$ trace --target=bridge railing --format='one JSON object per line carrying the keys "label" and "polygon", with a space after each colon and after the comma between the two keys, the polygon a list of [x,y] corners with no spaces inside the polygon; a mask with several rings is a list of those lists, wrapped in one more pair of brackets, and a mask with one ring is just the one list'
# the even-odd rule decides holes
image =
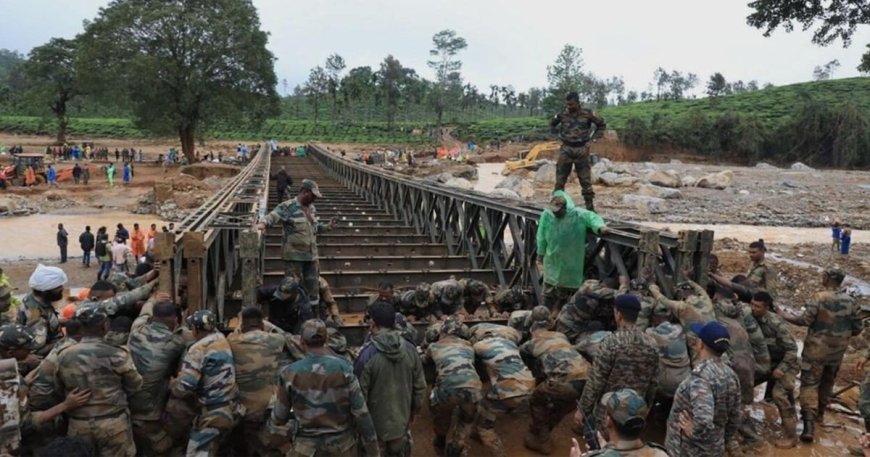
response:
{"label": "bridge railing", "polygon": [[182,221],[174,233],[159,233],[155,242],[155,256],[160,265],[160,291],[170,294],[178,303],[187,303],[187,313],[206,308],[216,312],[220,320],[224,320],[224,301],[231,287],[243,290],[242,299],[253,303],[257,280],[262,267],[262,256],[259,251],[260,241],[255,225],[267,207],[270,166],[270,156],[267,145],[263,145],[241,171],[197,209]]}
{"label": "bridge railing", "polygon": [[[475,191],[461,190],[423,181],[341,157],[318,145],[309,145],[310,154],[339,181],[370,202],[417,229],[418,233],[428,235],[433,243],[444,243],[450,255],[466,255],[471,268],[492,269],[501,285],[521,287],[532,291],[541,303],[543,288],[541,275],[537,266],[536,234],[542,205],[497,198]],[[676,235],[625,222],[607,221],[611,232],[602,237],[587,236],[586,271],[600,277],[621,274],[638,277],[644,269],[653,273],[666,294],[672,295],[675,285],[684,279],[684,273],[703,284],[707,278],[706,272],[713,240],[713,231],[683,231]]]}

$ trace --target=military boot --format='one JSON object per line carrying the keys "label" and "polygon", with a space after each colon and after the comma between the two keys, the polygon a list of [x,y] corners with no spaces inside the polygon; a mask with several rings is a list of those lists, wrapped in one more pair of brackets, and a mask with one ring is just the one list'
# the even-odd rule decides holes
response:
{"label": "military boot", "polygon": [[748,417],[744,417],[744,419],[738,428],[739,433],[743,436],[746,441],[746,444],[753,444],[757,443],[762,440],[759,435],[755,430],[752,425]]}
{"label": "military boot", "polygon": [[794,447],[798,444],[798,439],[796,431],[796,417],[794,416],[782,418],[783,430],[783,436],[774,442],[775,447],[782,449],[789,449]]}
{"label": "military boot", "polygon": [[593,198],[589,197],[584,197],[585,205],[587,210],[591,211],[595,211],[594,208]]}
{"label": "military boot", "polygon": [[524,439],[524,443],[525,447],[529,449],[545,455],[550,455],[552,452],[552,442],[549,437],[545,438],[541,438],[536,435],[529,433],[527,433]]}
{"label": "military boot", "polygon": [[803,418],[803,422],[804,426],[803,431],[800,436],[800,440],[804,442],[811,443],[814,441],[815,423],[815,417],[811,414],[806,414]]}

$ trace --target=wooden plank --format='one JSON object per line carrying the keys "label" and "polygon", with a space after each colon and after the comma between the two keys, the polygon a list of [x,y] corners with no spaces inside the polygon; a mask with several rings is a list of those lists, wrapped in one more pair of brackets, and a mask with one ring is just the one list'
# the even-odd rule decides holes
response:
{"label": "wooden plank", "polygon": [[205,308],[205,289],[206,285],[203,282],[203,257],[205,253],[204,240],[204,232],[185,232],[182,238],[183,251],[182,251],[187,272],[187,313],[190,314],[198,310]]}
{"label": "wooden plank", "polygon": [[173,260],[175,253],[175,234],[170,232],[157,232],[155,239],[155,244],[154,248],[155,260],[159,268],[159,276],[158,291],[169,294],[173,301],[177,303],[176,299],[173,269]]}

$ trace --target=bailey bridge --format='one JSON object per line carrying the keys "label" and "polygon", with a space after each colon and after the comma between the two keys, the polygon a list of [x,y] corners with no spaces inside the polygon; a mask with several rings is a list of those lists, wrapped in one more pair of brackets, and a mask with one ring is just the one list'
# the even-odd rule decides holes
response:
{"label": "bailey bridge", "polygon": [[[275,226],[260,234],[255,226],[259,218],[279,203],[271,173],[282,165],[296,184],[307,178],[317,181],[323,196],[315,202],[320,220],[338,219],[337,229],[318,236],[321,276],[328,281],[343,315],[362,313],[367,299],[381,281],[390,281],[397,289],[451,277],[480,279],[491,286],[522,287],[539,303],[542,299],[542,281],[536,265],[536,231],[543,206],[440,185],[351,160],[313,143],[304,157],[271,156],[264,145],[239,174],[178,225],[176,233],[157,234],[155,253],[161,267],[159,288],[186,306],[187,312],[205,308],[213,310],[224,324],[244,305],[255,304],[258,285],[277,285],[285,275],[281,256],[281,229]],[[676,235],[631,223],[608,220],[611,232],[602,237],[589,236],[586,253],[588,274],[606,276],[618,273],[636,277],[645,267],[654,273],[665,294],[670,295],[685,271],[692,271],[692,278],[704,283],[713,240],[713,231],[683,231]],[[341,328],[351,344],[361,341],[365,327],[350,323]]]}

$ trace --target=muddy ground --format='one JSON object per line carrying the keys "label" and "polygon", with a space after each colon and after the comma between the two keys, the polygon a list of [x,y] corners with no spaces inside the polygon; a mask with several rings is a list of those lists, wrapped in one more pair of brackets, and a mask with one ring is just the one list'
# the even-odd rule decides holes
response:
{"label": "muddy ground", "polygon": [[[665,214],[644,214],[621,205],[621,195],[632,189],[596,187],[598,208],[606,218],[638,221],[708,223],[759,224],[757,233],[751,227],[741,226],[730,232],[735,239],[717,239],[715,250],[720,258],[723,272],[746,272],[749,264],[745,251],[747,244],[758,233],[783,232],[782,243],[768,241],[772,262],[779,272],[781,285],[780,304],[796,311],[817,287],[819,275],[816,266],[840,265],[859,280],[870,281],[870,249],[864,242],[865,231],[854,239],[853,253],[847,257],[832,254],[824,231],[808,236],[806,232],[779,227],[815,227],[828,225],[824,218],[839,217],[857,228],[870,229],[867,188],[861,187],[870,181],[868,172],[829,171],[805,172],[707,165],[667,164],[661,167],[692,175],[728,168],[734,172],[733,191],[682,187],[683,198],[676,202],[670,200]],[[92,176],[91,186],[62,185],[61,189],[14,190],[10,192],[38,203],[44,215],[0,219],[0,234],[23,233],[18,240],[4,242],[0,263],[19,293],[25,292],[28,277],[38,263],[57,265],[53,222],[67,217],[71,236],[69,263],[60,266],[69,274],[71,288],[90,286],[96,278],[96,267],[83,268],[75,240],[85,222],[93,227],[123,222],[130,228],[135,221],[145,224],[150,216],[133,214],[156,182],[177,179],[188,183],[183,193],[191,193],[190,204],[195,204],[197,192],[211,192],[215,183],[202,184],[211,173],[222,174],[223,170],[191,170],[196,177],[181,177],[181,167],[164,168],[143,164],[137,166],[133,186],[108,190],[104,177]],[[779,432],[777,412],[772,405],[760,402],[753,406],[752,415],[766,442],[750,451],[750,455],[773,456],[793,455],[823,457],[845,455],[845,446],[854,444],[862,426],[854,414],[857,388],[842,394],[843,403],[825,417],[830,426],[821,428],[817,444],[786,451],[777,451],[768,444]],[[536,456],[522,446],[522,440],[528,425],[528,412],[522,411],[499,420],[498,429],[511,456]],[[176,142],[165,140],[149,141],[97,140],[97,146],[142,148],[148,160],[153,160]],[[415,456],[433,456],[431,423],[425,410],[422,418],[414,424]],[[570,447],[570,419],[566,417],[554,432],[554,455],[566,456]],[[493,187],[502,179],[500,163],[485,163],[479,167],[478,188]],[[658,409],[651,418],[646,438],[662,442],[667,411]],[[855,371],[855,352],[851,350],[840,372],[838,387],[843,387],[863,376]],[[0,144],[25,144],[25,149],[45,147],[52,139],[0,135]],[[522,149],[524,145],[507,145],[504,150],[486,152],[478,161],[502,160]],[[236,142],[216,142],[201,149],[233,153]],[[545,201],[550,189],[543,185],[536,190],[535,199]],[[573,177],[567,189],[571,195],[579,197],[579,186]],[[483,447],[475,442],[469,455],[488,455]],[[352,145],[340,145],[349,152],[362,149]],[[792,328],[796,337],[803,339],[803,329]],[[625,151],[611,150],[614,159]],[[797,265],[778,258],[804,262]],[[795,185],[783,186],[784,180]]]}

